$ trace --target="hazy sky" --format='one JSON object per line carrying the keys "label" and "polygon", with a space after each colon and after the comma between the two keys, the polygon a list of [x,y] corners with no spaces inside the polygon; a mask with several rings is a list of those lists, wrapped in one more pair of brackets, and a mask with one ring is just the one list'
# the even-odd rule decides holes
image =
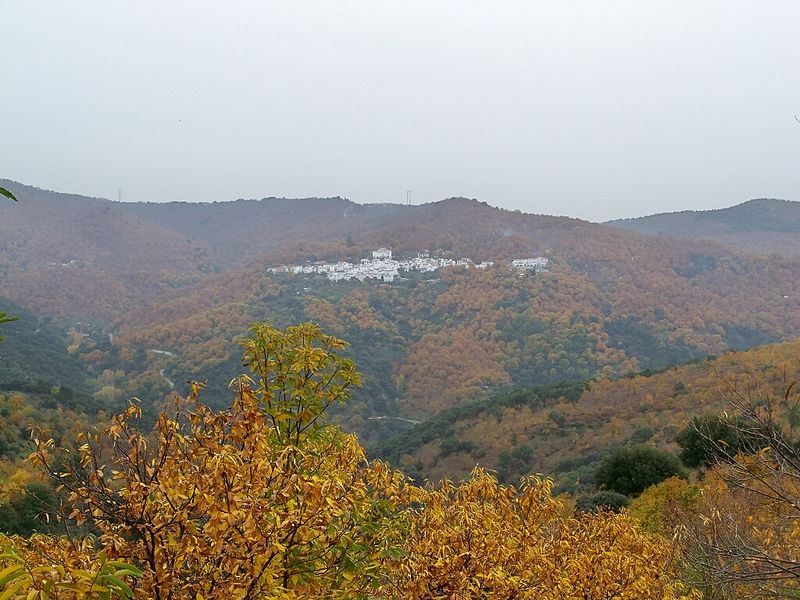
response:
{"label": "hazy sky", "polygon": [[359,202],[403,202],[410,188],[414,204],[462,195],[507,208],[599,220],[673,210],[716,208],[762,196],[800,200],[800,122],[800,1],[489,1],[304,2],[173,0],[3,0],[0,46],[0,175],[39,187],[113,198],[121,187],[123,200],[202,201],[271,196],[344,196]]}

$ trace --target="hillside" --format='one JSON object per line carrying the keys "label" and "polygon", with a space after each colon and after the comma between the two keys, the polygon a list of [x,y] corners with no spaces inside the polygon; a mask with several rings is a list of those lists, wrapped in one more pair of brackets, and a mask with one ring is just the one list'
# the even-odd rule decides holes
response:
{"label": "hillside", "polygon": [[167,291],[198,279],[217,268],[208,247],[163,227],[135,218],[107,200],[47,191],[0,179],[0,186],[8,188],[20,199],[18,203],[0,202],[0,293],[34,312],[57,317],[96,319],[109,319],[135,307],[154,300]]}
{"label": "hillside", "polygon": [[659,214],[637,218],[609,221],[607,225],[648,235],[658,235],[676,238],[692,238],[713,240],[742,252],[765,254],[777,253],[788,256],[800,255],[800,202],[770,199],[756,199],[725,209],[701,211],[688,211]]}
{"label": "hillside", "polygon": [[[693,415],[718,414],[730,408],[723,394],[727,382],[744,391],[756,387],[763,393],[783,401],[786,388],[800,377],[800,340],[725,355],[716,359],[613,380],[605,379],[582,383],[565,383],[500,394],[454,409],[448,409],[394,437],[376,442],[371,451],[421,478],[461,477],[478,464],[497,470],[501,479],[513,481],[523,474],[534,472],[556,475],[560,489],[573,490],[591,482],[594,468],[607,453],[624,444],[649,443],[676,451],[675,434],[685,427]],[[779,402],[778,407],[785,417],[791,403]]]}
{"label": "hillside", "polygon": [[[81,349],[96,369],[121,369],[129,375],[118,380],[122,395],[144,389],[156,400],[169,391],[163,376],[177,382],[202,377],[214,383],[239,367],[239,351],[233,338],[244,333],[249,322],[268,319],[281,326],[308,319],[320,322],[329,331],[351,342],[353,354],[365,374],[365,387],[359,391],[344,424],[349,428],[364,433],[370,418],[385,416],[418,419],[498,390],[603,376],[617,376],[643,369],[655,369],[800,335],[800,318],[794,286],[800,266],[790,261],[719,255],[713,269],[702,270],[688,248],[653,239],[651,252],[641,261],[610,261],[596,269],[587,256],[585,264],[553,254],[549,272],[522,278],[502,265],[482,272],[449,269],[436,276],[411,278],[390,283],[331,283],[318,276],[280,276],[246,268],[222,274],[156,306],[133,312],[118,321],[113,346],[102,340]],[[227,397],[223,386],[208,389],[211,398]],[[173,356],[146,350],[170,351]]]}
{"label": "hillside", "polygon": [[[658,369],[800,335],[800,263],[788,257],[763,257],[737,253],[716,242],[643,235],[581,220],[504,211],[474,200],[452,199],[421,206],[359,205],[340,199],[238,201],[212,204],[126,204],[47,192],[9,184],[21,201],[0,206],[0,259],[4,267],[0,293],[37,317],[52,317],[70,339],[68,356],[79,360],[96,400],[114,404],[136,395],[155,407],[188,379],[208,380],[207,400],[221,405],[229,396],[224,383],[242,369],[237,341],[251,322],[269,320],[280,326],[311,319],[352,344],[351,352],[365,375],[365,385],[338,420],[367,439],[403,427],[403,419],[422,420],[444,410],[516,388],[623,375],[645,369]],[[323,259],[357,261],[382,244],[403,256],[430,249],[444,256],[496,261],[485,271],[450,267],[431,274],[410,274],[390,283],[374,281],[330,283],[324,276],[268,274],[266,266]],[[523,276],[508,268],[508,259],[539,255],[549,258],[548,272]]]}
{"label": "hillside", "polygon": [[57,325],[48,319],[37,317],[5,299],[0,298],[0,310],[16,316],[18,320],[2,326],[2,334],[4,341],[0,345],[0,390],[42,390],[49,393],[51,387],[65,387],[73,391],[87,393],[90,387],[86,379],[85,365],[76,355],[68,352],[70,341],[69,336]]}

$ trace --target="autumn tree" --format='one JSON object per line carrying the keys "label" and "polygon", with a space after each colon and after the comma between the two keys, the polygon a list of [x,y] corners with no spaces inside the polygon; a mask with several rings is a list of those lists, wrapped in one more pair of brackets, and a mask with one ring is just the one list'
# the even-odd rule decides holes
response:
{"label": "autumn tree", "polygon": [[469,479],[458,484],[447,481],[418,491],[413,506],[409,508],[410,522],[403,555],[392,562],[382,596],[393,598],[532,598],[550,600],[567,598],[641,600],[664,600],[695,596],[673,579],[673,547],[663,539],[643,534],[627,516],[607,513],[589,514],[574,517],[562,501],[552,496],[551,480],[531,476],[523,479],[519,488],[499,484],[494,476],[478,467]]}
{"label": "autumn tree", "polygon": [[[796,441],[787,435],[778,416],[798,400],[792,401],[792,383],[781,400],[763,392],[756,384],[741,386],[723,379],[723,394],[735,414],[726,422],[738,439],[747,439],[754,450],[733,457],[727,451],[702,481],[702,499],[694,509],[680,512],[681,536],[687,557],[700,583],[728,598],[746,594],[761,597],[796,597],[800,590],[800,497],[800,452]],[[705,442],[721,446],[720,442],[709,437]]]}
{"label": "autumn tree", "polygon": [[200,403],[198,383],[188,399],[177,403],[173,415],[161,414],[152,437],[138,429],[139,407],[134,403],[105,430],[86,436],[75,460],[60,469],[50,443],[41,443],[34,457],[68,493],[72,519],[98,529],[97,549],[112,558],[123,557],[140,565],[144,574],[135,587],[136,594],[157,599],[190,598],[352,597],[379,585],[383,561],[396,550],[403,527],[396,506],[402,490],[402,476],[380,463],[370,464],[353,436],[344,435],[337,428],[321,426],[326,408],[347,398],[349,388],[360,381],[352,361],[341,356],[346,343],[322,333],[317,325],[303,324],[280,331],[267,325],[256,325],[245,345],[245,360],[255,377],[241,376],[232,382],[236,398],[228,410],[214,411]]}
{"label": "autumn tree", "polygon": [[129,600],[134,598],[133,583],[142,574],[139,569],[125,561],[109,559],[107,555],[98,552],[90,536],[79,540],[36,534],[27,539],[6,536],[0,533],[0,596],[4,599],[28,599],[33,598],[89,600],[110,600],[118,598]]}

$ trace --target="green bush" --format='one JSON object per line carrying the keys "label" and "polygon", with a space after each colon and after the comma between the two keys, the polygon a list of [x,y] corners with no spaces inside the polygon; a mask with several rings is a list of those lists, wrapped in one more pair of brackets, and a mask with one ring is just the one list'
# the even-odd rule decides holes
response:
{"label": "green bush", "polygon": [[617,512],[631,504],[628,496],[610,491],[601,491],[592,495],[582,496],[577,499],[576,504],[576,512],[596,512],[602,509],[609,510]]}
{"label": "green bush", "polygon": [[741,421],[731,422],[721,417],[710,415],[693,418],[691,423],[676,436],[675,440],[682,448],[680,458],[687,467],[693,468],[710,465],[720,461],[725,462],[729,461],[739,453],[751,453],[758,450],[758,445],[754,437],[744,432]]}
{"label": "green bush", "polygon": [[685,471],[678,457],[668,452],[646,445],[639,445],[620,449],[602,461],[595,473],[595,482],[599,488],[615,492],[631,497],[635,497],[645,489],[672,476],[685,477]]}

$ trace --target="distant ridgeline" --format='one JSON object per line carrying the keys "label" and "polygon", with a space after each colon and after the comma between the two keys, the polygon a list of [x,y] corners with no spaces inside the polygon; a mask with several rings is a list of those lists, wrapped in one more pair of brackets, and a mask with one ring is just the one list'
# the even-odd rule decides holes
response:
{"label": "distant ridgeline", "polygon": [[[268,267],[267,272],[275,274],[323,274],[331,281],[358,280],[362,282],[369,278],[392,283],[401,271],[406,272],[416,271],[423,273],[434,272],[442,268],[451,266],[467,268],[485,269],[495,265],[494,261],[473,262],[470,258],[447,258],[441,256],[441,251],[435,252],[433,257],[429,252],[417,253],[414,258],[394,259],[391,248],[379,248],[372,252],[372,259],[364,258],[358,263],[339,261],[333,263],[317,262],[300,265],[281,265]],[[540,257],[516,259],[510,260],[510,267],[521,273],[528,271],[537,272],[547,271],[548,258]]]}

